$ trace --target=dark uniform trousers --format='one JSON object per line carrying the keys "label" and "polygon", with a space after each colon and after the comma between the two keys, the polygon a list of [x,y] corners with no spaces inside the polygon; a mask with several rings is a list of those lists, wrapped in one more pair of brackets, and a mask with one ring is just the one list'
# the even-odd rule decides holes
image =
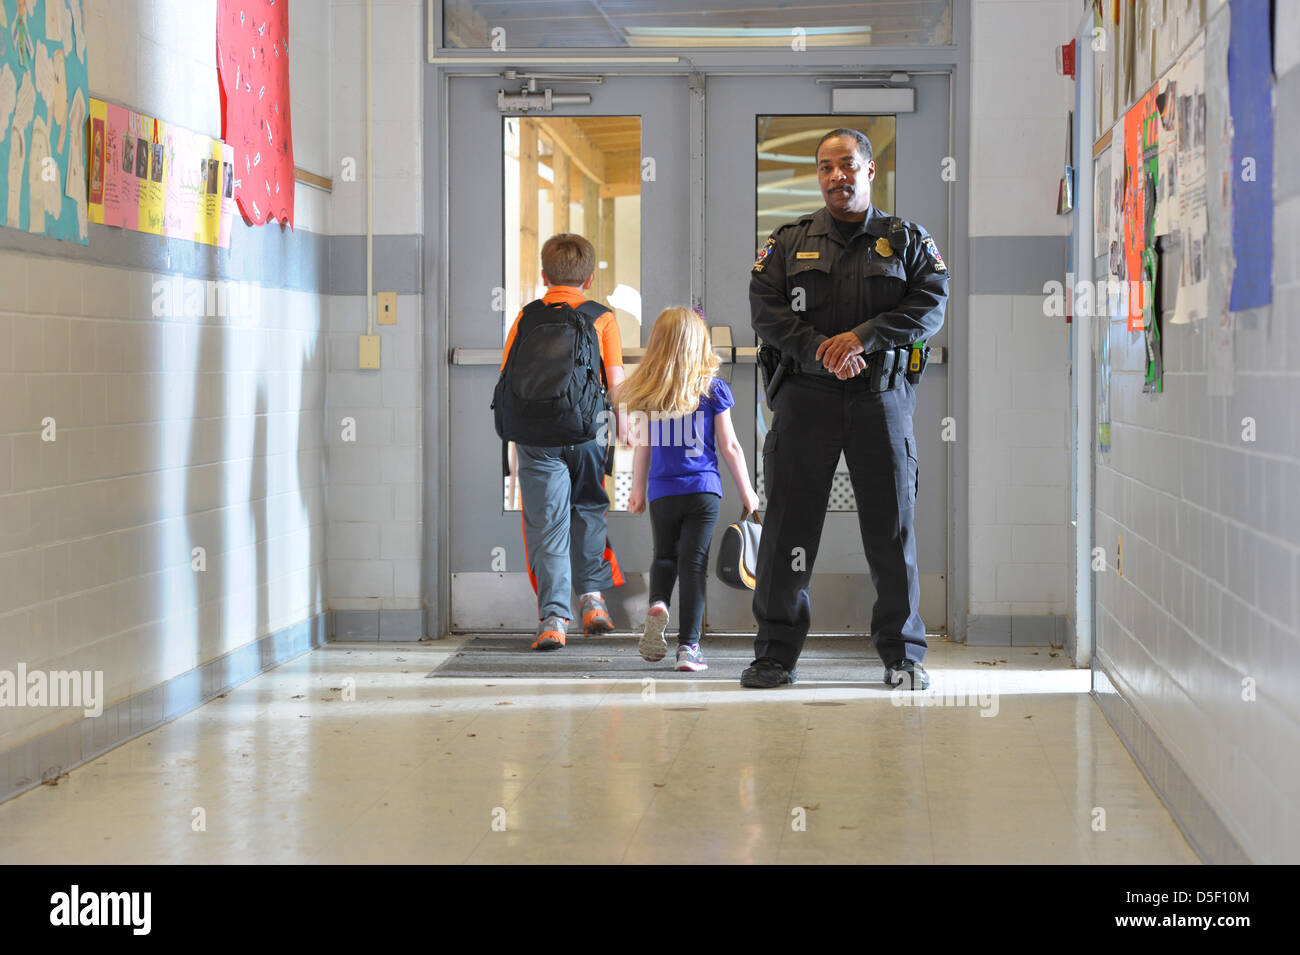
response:
{"label": "dark uniform trousers", "polygon": [[[942,327],[950,277],[932,237],[917,225],[885,215],[873,206],[856,230],[838,224],[826,208],[778,228],[760,250],[751,272],[750,301],[755,335],[798,364],[799,372],[787,375],[772,397],[773,420],[762,452],[768,503],[758,557],[753,608],[758,628],[754,655],[774,658],[789,670],[796,663],[812,621],[809,590],[838,459],[844,453],[856,499],[864,552],[877,595],[870,626],[876,648],[884,664],[924,660],[927,645],[921,616],[914,519],[917,478],[917,456],[912,421],[915,404],[913,385],[897,374],[892,390],[871,392],[892,350],[930,339]],[[815,353],[820,342],[850,330],[862,345],[865,357],[877,356],[881,363],[844,382],[823,371]]]}
{"label": "dark uniform trousers", "polygon": [[921,615],[914,521],[918,477],[917,454],[912,422],[915,405],[913,386],[900,376],[901,384],[890,391],[873,393],[854,380],[843,382],[797,375],[786,380],[772,402],[774,417],[762,449],[767,505],[758,557],[753,610],[758,626],[755,655],[773,657],[788,669],[795,666],[811,624],[810,585],[838,459],[844,453],[856,499],[864,552],[877,596],[871,619],[871,633],[882,662],[923,661],[927,646]]}

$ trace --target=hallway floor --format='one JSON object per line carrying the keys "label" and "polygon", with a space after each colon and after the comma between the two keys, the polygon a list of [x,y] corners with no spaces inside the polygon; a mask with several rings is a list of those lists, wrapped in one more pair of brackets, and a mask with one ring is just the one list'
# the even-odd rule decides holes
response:
{"label": "hallway floor", "polygon": [[[934,682],[925,705],[900,706],[880,684],[806,683],[771,691],[741,690],[734,674],[708,671],[691,681],[508,680],[425,679],[460,641],[417,644],[333,643],[297,659],[47,785],[0,805],[0,863],[380,863],[688,862],[795,863],[1194,863],[1198,859],[1088,695],[1089,676],[1046,648],[970,647],[935,641],[927,663]],[[1098,809],[1104,810],[1104,831],[1093,831]]]}

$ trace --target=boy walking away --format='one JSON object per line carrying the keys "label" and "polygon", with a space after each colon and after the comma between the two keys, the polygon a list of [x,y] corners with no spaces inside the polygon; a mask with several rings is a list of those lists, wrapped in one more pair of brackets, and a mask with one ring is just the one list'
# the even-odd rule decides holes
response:
{"label": "boy walking away", "polygon": [[592,283],[596,257],[591,243],[580,235],[564,233],[548,238],[541,251],[542,278],[548,289],[544,297],[525,306],[509,332],[493,405],[498,435],[516,444],[524,542],[530,579],[538,597],[538,622],[533,650],[562,649],[570,622],[571,592],[578,592],[583,633],[594,636],[614,630],[602,590],[624,582],[605,532],[609,500],[603,484],[610,441],[602,440],[608,415],[608,393],[624,379],[621,339],[614,313],[583,295]]}

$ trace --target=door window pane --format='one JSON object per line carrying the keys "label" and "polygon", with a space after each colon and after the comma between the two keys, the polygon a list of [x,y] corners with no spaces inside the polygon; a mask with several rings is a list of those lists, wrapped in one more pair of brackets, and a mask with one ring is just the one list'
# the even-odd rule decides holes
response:
{"label": "door window pane", "polygon": [[600,48],[697,49],[702,48],[795,49],[915,46],[944,46],[952,44],[952,0],[865,0],[861,2],[792,4],[785,0],[751,0],[738,7],[705,9],[695,0],[530,0],[447,0],[443,5],[444,47],[476,49]]}
{"label": "door window pane", "polygon": [[[872,185],[871,204],[889,215],[894,215],[896,156],[896,117],[892,115],[874,116],[758,116],[757,121],[757,161],[755,253],[777,227],[824,207],[815,164],[815,148],[821,137],[837,127],[860,129],[871,141],[876,173]],[[857,511],[846,462],[841,455],[832,487],[828,511]],[[761,450],[771,419],[760,375],[756,374],[756,447]],[[756,486],[763,508],[766,504],[761,453],[755,453]]]}
{"label": "door window pane", "polygon": [[[540,250],[549,236],[564,232],[582,234],[595,248],[596,268],[587,296],[613,310],[625,349],[641,344],[640,270],[640,186],[641,120],[639,116],[549,117],[505,117],[503,121],[504,175],[504,274],[501,340],[503,344],[522,306],[546,293],[541,277]],[[631,449],[616,448],[614,475],[605,479],[613,509],[625,509],[631,485]],[[519,509],[516,455],[510,449],[510,473],[503,484],[505,510]]]}

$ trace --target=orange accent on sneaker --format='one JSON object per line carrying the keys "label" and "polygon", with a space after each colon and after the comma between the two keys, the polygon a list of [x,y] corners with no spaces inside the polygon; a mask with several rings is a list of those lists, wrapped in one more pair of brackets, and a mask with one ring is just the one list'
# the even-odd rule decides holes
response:
{"label": "orange accent on sneaker", "polygon": [[532,649],[539,650],[552,650],[562,648],[566,645],[566,637],[563,632],[556,630],[547,630],[538,636],[538,637],[532,645]]}
{"label": "orange accent on sneaker", "polygon": [[583,624],[584,632],[589,633],[595,631],[606,632],[615,629],[612,620],[607,612],[602,608],[598,606],[587,611],[583,616]]}

